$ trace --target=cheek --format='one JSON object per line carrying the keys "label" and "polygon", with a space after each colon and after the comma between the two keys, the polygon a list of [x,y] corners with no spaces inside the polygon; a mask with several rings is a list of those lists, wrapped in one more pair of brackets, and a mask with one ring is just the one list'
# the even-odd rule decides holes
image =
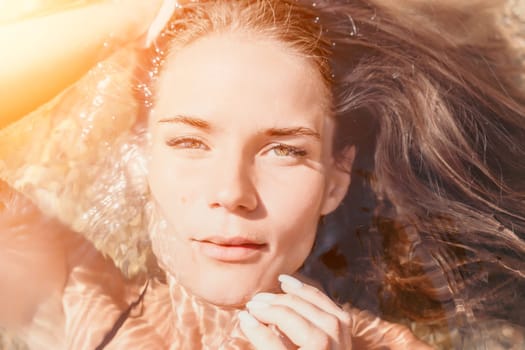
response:
{"label": "cheek", "polygon": [[178,167],[166,157],[153,153],[149,163],[148,180],[152,197],[155,203],[150,218],[149,233],[153,250],[161,267],[173,276],[178,276],[180,272],[178,267],[187,265],[186,263],[190,262],[192,258],[186,245],[184,235],[180,234],[181,230],[175,230],[174,227],[180,227],[184,216],[184,205],[186,196],[184,192],[185,186],[177,179],[182,177],[176,171],[180,171],[180,167]]}
{"label": "cheek", "polygon": [[292,167],[288,169],[281,170],[279,174],[275,173],[270,176],[265,176],[258,184],[259,195],[267,208],[270,216],[280,217],[283,224],[287,223],[293,225],[303,223],[317,222],[320,215],[325,189],[325,177],[322,172],[305,166],[306,167]]}
{"label": "cheek", "polygon": [[152,196],[157,203],[162,213],[168,218],[170,218],[180,212],[183,206],[187,203],[190,193],[195,186],[194,181],[189,181],[193,178],[193,173],[186,167],[172,160],[174,159],[162,149],[158,150],[153,149],[152,154],[148,168],[148,181]]}
{"label": "cheek", "polygon": [[289,170],[287,174],[270,178],[260,184],[259,188],[260,194],[272,223],[273,238],[280,253],[287,251],[285,255],[290,259],[304,259],[309,252],[314,241],[325,191],[325,178],[322,173],[313,169],[300,167]]}

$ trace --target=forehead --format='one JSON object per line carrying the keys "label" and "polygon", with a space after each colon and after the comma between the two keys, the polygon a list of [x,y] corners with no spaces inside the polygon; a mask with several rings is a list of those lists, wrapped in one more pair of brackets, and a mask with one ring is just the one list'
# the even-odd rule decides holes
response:
{"label": "forehead", "polygon": [[206,36],[181,49],[175,49],[167,59],[158,83],[153,119],[168,117],[172,114],[185,114],[219,118],[226,115],[252,121],[276,123],[280,120],[307,122],[318,125],[326,115],[327,95],[321,75],[309,59],[277,41],[246,34],[224,33]]}

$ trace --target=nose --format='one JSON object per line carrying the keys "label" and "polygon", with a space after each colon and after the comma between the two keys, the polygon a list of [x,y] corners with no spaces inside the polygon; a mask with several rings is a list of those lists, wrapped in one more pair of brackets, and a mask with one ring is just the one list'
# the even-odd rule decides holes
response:
{"label": "nose", "polygon": [[223,208],[231,212],[249,212],[256,209],[259,201],[257,191],[253,181],[251,167],[242,160],[228,160],[223,158],[215,169],[221,169],[219,172],[209,175],[213,184],[210,195],[209,204],[210,208]]}

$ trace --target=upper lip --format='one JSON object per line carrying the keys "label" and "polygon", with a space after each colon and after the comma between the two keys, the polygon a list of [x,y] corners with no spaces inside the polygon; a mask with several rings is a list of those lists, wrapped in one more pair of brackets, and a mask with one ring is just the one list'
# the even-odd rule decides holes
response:
{"label": "upper lip", "polygon": [[195,239],[196,241],[203,242],[212,243],[217,245],[230,246],[254,245],[264,245],[264,243],[240,236],[230,237],[215,236],[206,237],[201,239]]}

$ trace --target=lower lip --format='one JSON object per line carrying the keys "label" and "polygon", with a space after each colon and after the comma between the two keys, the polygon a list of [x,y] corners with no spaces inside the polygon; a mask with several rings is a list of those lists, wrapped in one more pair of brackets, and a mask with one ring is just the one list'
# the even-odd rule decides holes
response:
{"label": "lower lip", "polygon": [[225,245],[221,245],[205,241],[194,241],[193,244],[195,245],[199,252],[208,257],[217,260],[227,262],[240,262],[248,260],[254,257],[262,252],[266,245],[262,244]]}

